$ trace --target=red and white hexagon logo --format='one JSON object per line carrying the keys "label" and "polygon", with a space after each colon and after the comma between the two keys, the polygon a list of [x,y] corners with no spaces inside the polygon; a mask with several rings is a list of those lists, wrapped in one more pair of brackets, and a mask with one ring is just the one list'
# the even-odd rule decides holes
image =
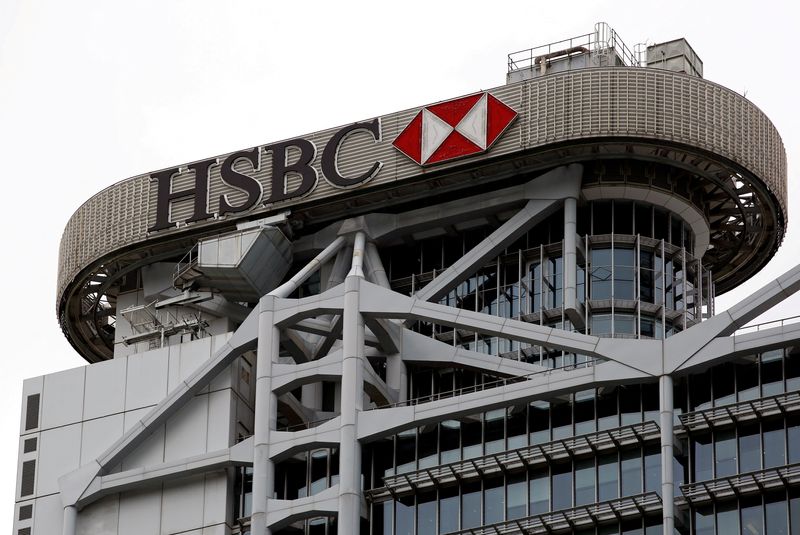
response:
{"label": "red and white hexagon logo", "polygon": [[481,92],[476,94],[428,106],[422,109],[397,137],[392,143],[397,149],[420,165],[428,165],[447,161],[484,152],[500,137],[518,115],[514,110],[487,92]]}

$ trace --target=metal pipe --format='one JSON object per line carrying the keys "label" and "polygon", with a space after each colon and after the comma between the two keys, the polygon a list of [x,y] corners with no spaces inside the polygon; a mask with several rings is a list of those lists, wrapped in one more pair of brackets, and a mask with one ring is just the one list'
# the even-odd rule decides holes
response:
{"label": "metal pipe", "polygon": [[346,241],[344,237],[340,236],[329,245],[288,281],[268,294],[274,296],[283,298],[287,297],[293,292],[315,272],[319,269],[319,267],[332,257]]}
{"label": "metal pipe", "polygon": [[674,527],[674,490],[673,467],[674,434],[673,429],[674,413],[673,378],[668,375],[662,375],[659,380],[660,400],[660,434],[661,456],[662,506],[662,515],[663,535],[673,535]]}
{"label": "metal pipe", "polygon": [[64,507],[63,514],[62,535],[76,535],[77,515],[77,510],[76,506],[72,505]]}

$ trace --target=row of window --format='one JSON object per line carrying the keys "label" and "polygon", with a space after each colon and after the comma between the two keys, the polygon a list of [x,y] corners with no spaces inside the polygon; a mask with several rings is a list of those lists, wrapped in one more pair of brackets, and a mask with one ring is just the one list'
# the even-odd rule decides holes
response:
{"label": "row of window", "polygon": [[630,449],[564,463],[559,463],[536,470],[485,479],[407,496],[373,505],[373,524],[383,525],[383,533],[408,533],[427,534],[444,533],[481,526],[618,498],[637,495],[651,491],[660,492],[660,456],[658,445],[643,449]]}
{"label": "row of window", "polygon": [[[373,474],[370,479],[374,486],[382,486],[382,477],[522,447],[642,422],[658,420],[658,384],[650,383],[582,391],[571,395],[571,400],[536,401],[529,404],[512,406],[408,430],[365,445],[365,456],[371,456]],[[411,374],[411,382],[421,383],[432,376]]]}
{"label": "row of window", "polygon": [[718,429],[711,433],[704,433],[691,436],[692,450],[692,457],[691,461],[693,480],[697,482],[796,463],[800,461],[800,416],[794,415],[787,419],[774,419],[761,422],[754,422],[740,425],[734,428]]}
{"label": "row of window", "polygon": [[776,395],[791,391],[800,390],[800,347],[784,348],[720,364],[705,372],[693,374],[689,380],[689,410],[701,410],[732,403]]}
{"label": "row of window", "polygon": [[339,473],[339,461],[338,448],[313,450],[309,452],[302,452],[288,459],[277,464],[275,468],[275,498],[280,499],[296,499],[314,495],[338,483]]}
{"label": "row of window", "polygon": [[800,535],[800,489],[791,489],[787,492],[781,491],[769,493],[763,496],[754,496],[697,508],[692,519],[692,535],[731,535],[740,533],[748,535]]}

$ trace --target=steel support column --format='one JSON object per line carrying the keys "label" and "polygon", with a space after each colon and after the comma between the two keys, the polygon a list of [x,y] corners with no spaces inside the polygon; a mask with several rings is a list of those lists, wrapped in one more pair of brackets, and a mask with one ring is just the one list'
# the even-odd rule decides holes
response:
{"label": "steel support column", "polygon": [[661,376],[659,380],[660,400],[660,425],[662,500],[663,504],[662,515],[663,535],[673,535],[674,527],[674,498],[673,461],[674,442],[673,421],[674,416],[673,381],[672,377],[666,374]]}
{"label": "steel support column", "polygon": [[363,376],[365,327],[363,318],[360,313],[359,294],[360,285],[363,280],[363,259],[365,248],[365,234],[359,231],[355,236],[351,271],[345,281],[343,321],[342,371],[340,413],[341,417],[340,440],[339,494],[338,507],[339,511],[338,528],[339,533],[356,534],[360,529],[361,505],[361,446],[358,441],[357,428],[358,415],[363,410]]}
{"label": "steel support column", "polygon": [[63,514],[62,535],[76,535],[77,515],[77,509],[75,505],[64,507]]}

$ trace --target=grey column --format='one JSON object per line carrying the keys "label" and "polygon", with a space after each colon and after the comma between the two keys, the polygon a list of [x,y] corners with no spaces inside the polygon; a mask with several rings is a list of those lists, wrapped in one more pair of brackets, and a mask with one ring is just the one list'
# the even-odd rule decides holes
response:
{"label": "grey column", "polygon": [[564,284],[564,308],[568,310],[576,308],[576,283],[577,263],[576,240],[577,228],[576,224],[577,220],[577,199],[573,197],[564,198],[564,241],[563,262]]}
{"label": "grey column", "polygon": [[358,232],[355,237],[351,270],[345,281],[343,320],[342,373],[340,405],[341,426],[340,430],[339,507],[338,532],[346,534],[357,534],[360,530],[361,502],[361,447],[357,437],[357,426],[358,416],[363,408],[363,373],[365,328],[363,319],[360,313],[359,290],[363,275],[362,271],[365,237],[364,232]]}
{"label": "grey column", "polygon": [[660,434],[661,448],[662,514],[663,535],[673,535],[674,527],[674,491],[673,468],[674,435],[673,428],[674,414],[673,381],[672,377],[668,375],[662,375],[659,380],[660,400]]}
{"label": "grey column", "polygon": [[266,524],[267,502],[274,492],[274,466],[270,459],[269,452],[270,432],[275,427],[277,416],[277,399],[273,391],[271,375],[273,362],[278,358],[280,331],[274,324],[274,307],[275,297],[266,295],[260,302],[260,307],[256,373],[255,417],[252,501],[251,532],[255,535],[263,535],[271,533]]}
{"label": "grey column", "polygon": [[62,535],[76,535],[77,513],[77,509],[74,505],[70,506],[64,507],[63,514]]}

